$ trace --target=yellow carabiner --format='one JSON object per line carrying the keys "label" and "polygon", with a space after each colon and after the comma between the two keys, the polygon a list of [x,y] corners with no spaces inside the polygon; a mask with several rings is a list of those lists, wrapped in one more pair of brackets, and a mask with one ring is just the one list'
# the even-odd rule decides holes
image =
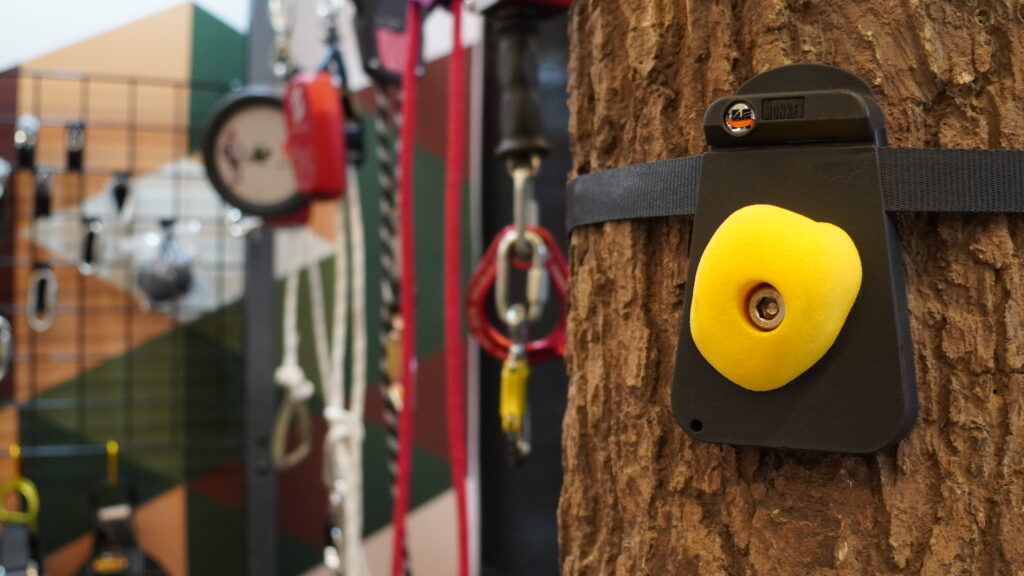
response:
{"label": "yellow carabiner", "polygon": [[15,493],[20,494],[25,502],[25,511],[11,511],[0,505],[0,523],[18,523],[27,525],[30,531],[36,532],[40,505],[38,491],[34,483],[21,475],[21,447],[17,444],[12,444],[9,449],[10,456],[12,461],[14,476],[0,487],[0,502],[6,501],[7,497]]}
{"label": "yellow carabiner", "polygon": [[513,435],[518,438],[523,435],[523,421],[526,411],[528,378],[530,370],[528,362],[511,356],[505,360],[502,368],[500,386],[499,411],[502,430],[506,435]]}

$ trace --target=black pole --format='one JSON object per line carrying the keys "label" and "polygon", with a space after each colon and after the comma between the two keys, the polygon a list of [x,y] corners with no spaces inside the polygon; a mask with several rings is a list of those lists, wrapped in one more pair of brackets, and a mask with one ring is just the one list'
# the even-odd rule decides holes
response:
{"label": "black pole", "polygon": [[[244,486],[245,496],[245,551],[246,573],[252,576],[270,576],[278,572],[278,553],[276,477],[269,450],[276,401],[273,377],[278,348],[275,312],[277,308],[273,270],[274,235],[269,228],[260,228],[246,238],[245,308],[244,312],[245,364]],[[274,40],[265,0],[252,0],[248,54],[248,82],[253,83],[270,83],[275,80],[268,64]]]}

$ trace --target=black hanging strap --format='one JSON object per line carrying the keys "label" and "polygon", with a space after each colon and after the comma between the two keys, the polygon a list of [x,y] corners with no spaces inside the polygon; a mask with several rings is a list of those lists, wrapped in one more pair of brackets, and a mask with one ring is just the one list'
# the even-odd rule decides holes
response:
{"label": "black hanging strap", "polygon": [[[886,211],[893,212],[1024,213],[1024,151],[878,148],[882,190]],[[694,214],[699,189],[701,157],[695,156],[636,165],[580,176],[569,184],[569,228],[606,221]]]}

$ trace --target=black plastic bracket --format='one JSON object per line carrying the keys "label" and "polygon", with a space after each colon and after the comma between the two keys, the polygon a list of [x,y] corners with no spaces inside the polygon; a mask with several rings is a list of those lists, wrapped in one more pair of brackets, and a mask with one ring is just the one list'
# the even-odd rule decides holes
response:
{"label": "black plastic bracket", "polygon": [[[402,44],[407,41],[408,33],[406,22],[406,14],[407,0],[356,0],[357,11],[355,23],[363,66],[366,72],[379,84],[396,85],[401,84],[402,70],[405,54]],[[421,75],[426,71],[421,58],[417,65],[417,74]]]}
{"label": "black plastic bracket", "polygon": [[[869,86],[858,77],[840,69],[819,65],[801,64],[770,70],[751,79],[735,94],[712,102],[703,120],[709,151],[703,156],[672,396],[673,413],[684,430],[697,440],[715,443],[855,453],[871,453],[897,442],[911,430],[917,411],[913,358],[898,236],[883,206],[877,148],[885,145],[885,121]],[[708,242],[724,220],[741,207],[768,203],[844,229],[856,245],[862,264],[862,282],[858,296],[835,343],[818,362],[787,385],[768,392],[754,392],[734,384],[712,367],[698,351],[690,331],[691,297],[695,275]]]}

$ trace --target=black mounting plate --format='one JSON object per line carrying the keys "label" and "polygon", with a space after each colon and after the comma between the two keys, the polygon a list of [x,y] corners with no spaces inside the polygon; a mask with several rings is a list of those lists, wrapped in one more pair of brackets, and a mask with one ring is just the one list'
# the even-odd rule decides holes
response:
{"label": "black mounting plate", "polygon": [[[868,454],[896,443],[910,431],[916,416],[917,404],[911,343],[898,235],[882,204],[877,147],[884,144],[884,120],[868,86],[857,77],[839,69],[817,65],[795,65],[766,72],[747,82],[736,95],[713,102],[705,116],[705,129],[711,150],[702,157],[700,192],[692,232],[689,266],[673,386],[672,408],[679,425],[696,440],[716,443]],[[721,223],[736,210],[752,204],[771,204],[844,229],[854,242],[861,257],[863,276],[860,291],[845,324],[831,349],[813,366],[784,387],[768,392],[752,392],[729,381],[703,358],[690,335],[691,287],[706,245]],[[723,124],[727,109],[739,100],[751,106],[757,122],[744,137],[737,137]],[[769,110],[785,99],[783,112]]]}

